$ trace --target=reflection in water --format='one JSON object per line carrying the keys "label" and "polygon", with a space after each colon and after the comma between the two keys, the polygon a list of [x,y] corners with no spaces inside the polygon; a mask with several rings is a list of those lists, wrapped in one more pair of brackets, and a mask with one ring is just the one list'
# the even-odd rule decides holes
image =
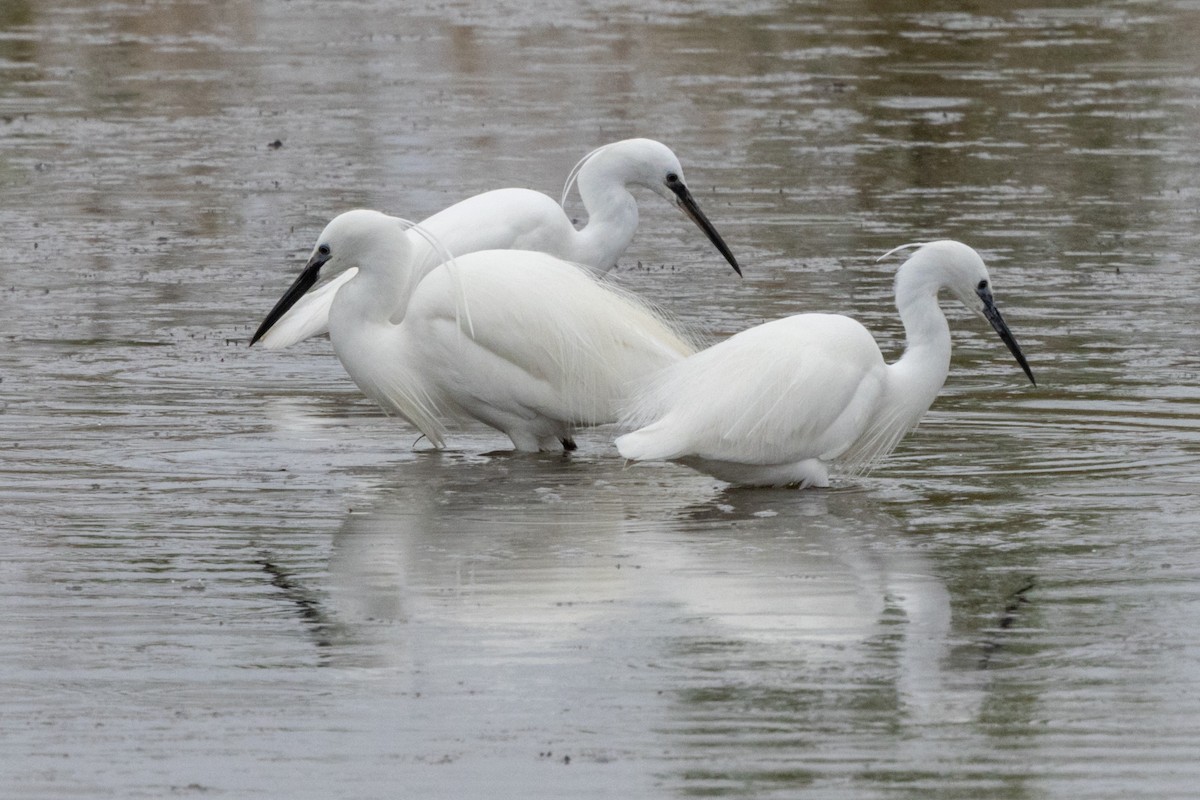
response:
{"label": "reflection in water", "polygon": [[[866,492],[726,492],[673,511],[669,499],[601,462],[568,477],[550,459],[508,458],[447,464],[445,454],[431,454],[415,463],[422,475],[373,493],[371,505],[348,512],[332,543],[327,611],[346,633],[332,655],[366,666],[399,668],[411,674],[424,702],[455,713],[465,656],[481,710],[519,702],[539,711],[570,707],[563,723],[484,717],[476,728],[527,724],[578,749],[588,730],[624,728],[624,744],[604,743],[604,758],[629,758],[665,747],[680,764],[675,779],[692,791],[716,791],[744,782],[770,781],[778,757],[796,764],[820,757],[810,732],[831,726],[848,730],[866,722],[912,731],[972,723],[978,716],[985,686],[946,673],[954,644],[949,593],[922,555],[904,544],[895,518],[879,512]],[[832,674],[843,686],[832,694],[823,689]],[[527,696],[530,683],[539,687],[536,701]]]}

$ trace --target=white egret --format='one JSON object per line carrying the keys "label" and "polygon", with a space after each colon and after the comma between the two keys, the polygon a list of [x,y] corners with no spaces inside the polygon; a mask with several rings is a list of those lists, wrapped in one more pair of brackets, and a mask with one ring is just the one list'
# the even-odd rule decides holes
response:
{"label": "white egret", "polygon": [[445,446],[447,419],[477,419],[505,433],[519,451],[574,449],[574,426],[614,421],[630,381],[641,379],[692,353],[692,347],[644,304],[600,283],[594,273],[544,253],[512,250],[480,251],[453,258],[415,281],[411,223],[373,211],[355,210],[339,215],[325,227],[301,275],[269,313],[250,343],[257,341],[329,270],[357,269],[334,295],[329,315],[331,341],[338,358],[360,389],[384,408],[414,424],[436,448]]}
{"label": "white egret", "polygon": [[776,320],[745,330],[664,370],[649,381],[622,414],[624,424],[637,429],[615,439],[619,451],[627,460],[673,460],[738,485],[828,487],[830,463],[850,473],[862,472],[890,452],[931,406],[948,374],[951,350],[950,328],[938,302],[938,292],[944,288],[991,323],[1032,383],[1033,375],[1022,352],[994,303],[989,275],[982,258],[971,247],[947,239],[924,244],[897,270],[894,294],[907,339],[902,357],[887,365],[873,336],[857,321],[841,315],[803,314]]}
{"label": "white egret", "polygon": [[[576,182],[589,220],[577,231],[562,207],[544,193],[522,188],[498,189],[470,197],[418,223],[456,257],[479,250],[513,249],[540,251],[605,272],[612,269],[631,241],[638,225],[638,206],[628,188],[642,185],[673,202],[702,230],[740,276],[741,270],[733,254],[699,207],[685,183],[679,160],[668,147],[654,140],[639,138],[612,143],[590,152],[572,170],[563,193],[563,203]],[[328,330],[329,309],[340,286],[354,276],[345,273],[301,299],[262,339],[264,345],[272,349],[285,347]],[[412,280],[417,282],[442,259],[432,258],[427,240],[414,235],[412,240],[414,267]]]}

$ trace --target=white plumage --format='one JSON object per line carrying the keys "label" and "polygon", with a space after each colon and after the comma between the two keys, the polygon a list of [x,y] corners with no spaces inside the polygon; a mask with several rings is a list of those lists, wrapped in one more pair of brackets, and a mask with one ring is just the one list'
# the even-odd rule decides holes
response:
{"label": "white plumage", "polygon": [[828,486],[831,463],[850,473],[863,472],[893,449],[907,431],[916,425],[941,390],[949,369],[951,344],[948,323],[938,304],[938,292],[944,288],[989,320],[1032,382],[1033,376],[1023,355],[993,301],[987,269],[976,251],[958,242],[943,240],[922,245],[898,270],[895,282],[896,301],[906,333],[906,351],[894,364],[887,364],[871,334],[859,322],[841,315],[802,314],[755,326],[665,369],[648,381],[623,413],[623,423],[633,430],[615,440],[621,455],[632,460],[675,460],[735,484]]}
{"label": "white plumage", "polygon": [[[563,196],[564,202],[573,183],[577,183],[588,216],[587,225],[577,231],[562,207],[544,193],[522,188],[498,189],[470,197],[420,222],[418,226],[456,257],[480,250],[511,249],[539,251],[607,273],[632,241],[638,225],[638,206],[628,188],[641,185],[678,205],[700,228],[739,274],[741,270],[730,250],[698,206],[684,182],[682,169],[676,155],[660,142],[641,138],[619,141],[594,150],[582,159],[570,173]],[[271,349],[283,348],[328,330],[329,310],[338,289],[354,276],[348,271],[302,298],[262,336],[262,344]],[[407,285],[400,289],[407,297],[423,276],[443,261],[425,239],[414,234],[410,238],[414,265]]]}
{"label": "white plumage", "polygon": [[[263,322],[251,343],[260,339],[327,270],[356,269],[355,274],[340,286],[330,307],[330,337],[339,360],[363,392],[387,410],[409,420],[437,447],[445,446],[448,421],[463,418],[481,421],[506,433],[517,449],[527,451],[572,448],[574,427],[614,421],[630,382],[642,379],[693,352],[691,345],[642,302],[603,285],[587,270],[543,253],[509,250],[481,251],[454,258],[415,281],[409,223],[374,211],[358,210],[339,215],[324,229],[304,271]],[[401,288],[414,285],[410,296]]]}

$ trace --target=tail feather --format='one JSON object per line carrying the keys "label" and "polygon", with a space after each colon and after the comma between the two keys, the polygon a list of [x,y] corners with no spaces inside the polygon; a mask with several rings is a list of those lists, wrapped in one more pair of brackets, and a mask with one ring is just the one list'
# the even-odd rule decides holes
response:
{"label": "tail feather", "polygon": [[621,456],[628,460],[635,461],[647,461],[670,460],[681,455],[678,447],[671,446],[670,442],[662,435],[661,424],[656,424],[617,437],[615,441],[616,446]]}

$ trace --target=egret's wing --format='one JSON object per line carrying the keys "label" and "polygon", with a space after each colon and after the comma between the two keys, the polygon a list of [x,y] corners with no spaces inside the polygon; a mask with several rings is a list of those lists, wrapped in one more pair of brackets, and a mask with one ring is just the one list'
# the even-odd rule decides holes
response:
{"label": "egret's wing", "polygon": [[860,324],[844,316],[807,314],[770,322],[744,331],[667,369],[649,381],[621,416],[624,425],[639,429],[622,437],[618,443],[621,453],[633,459],[669,459],[689,456],[744,463],[786,463],[809,458],[833,459],[845,451],[865,430],[882,390],[885,365],[873,338]]}
{"label": "egret's wing", "polygon": [[[442,394],[579,424],[593,424],[614,420],[618,403],[629,393],[629,385],[694,352],[692,346],[661,315],[631,296],[599,282],[586,270],[541,253],[518,251],[488,251],[457,259],[457,286],[447,270],[436,269],[416,291],[405,324],[409,335],[420,341],[427,374],[436,374],[450,388]],[[459,286],[471,319],[471,332],[461,325],[452,301]]]}

